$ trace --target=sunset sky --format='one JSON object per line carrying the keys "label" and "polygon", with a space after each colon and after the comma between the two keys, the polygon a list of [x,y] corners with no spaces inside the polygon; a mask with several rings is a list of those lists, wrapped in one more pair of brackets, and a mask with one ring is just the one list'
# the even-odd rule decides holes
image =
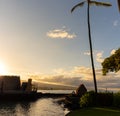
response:
{"label": "sunset sky", "polygon": [[[93,87],[92,84],[91,64],[90,59],[89,52],[88,33],[87,28],[86,3],[84,7],[76,9],[71,15],[70,9],[82,0],[0,0],[0,73],[3,74],[25,75],[30,76],[37,80],[43,81],[54,82],[59,82],[62,84],[66,84],[76,86],[83,82],[89,87]],[[90,12],[91,20],[91,26],[92,38],[94,53],[94,59],[95,65],[98,84],[101,88],[119,87],[120,79],[120,72],[116,73],[109,74],[105,77],[102,76],[101,68],[101,62],[113,52],[120,47],[120,16],[117,5],[117,0],[97,0],[99,1],[110,2],[112,5],[112,7],[101,7],[91,6]]]}

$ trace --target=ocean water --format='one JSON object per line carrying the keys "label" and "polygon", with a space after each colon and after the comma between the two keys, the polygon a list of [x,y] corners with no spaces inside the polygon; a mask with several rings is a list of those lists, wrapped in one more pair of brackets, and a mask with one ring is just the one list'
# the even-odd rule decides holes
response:
{"label": "ocean water", "polygon": [[54,93],[61,94],[59,93],[64,94],[68,93],[67,94],[74,92],[72,91],[76,91],[74,90],[38,90],[38,92],[47,93]]}
{"label": "ocean water", "polygon": [[[0,116],[65,116],[65,113],[66,115],[69,111],[66,109],[65,109],[63,104],[61,104],[61,105],[56,102],[56,101],[61,98],[52,99],[54,98],[41,98],[33,102],[11,102],[13,101],[5,102],[0,102]],[[59,91],[57,92],[56,90],[56,93],[59,93]],[[46,91],[49,92],[51,91]],[[61,92],[62,94],[62,91]]]}

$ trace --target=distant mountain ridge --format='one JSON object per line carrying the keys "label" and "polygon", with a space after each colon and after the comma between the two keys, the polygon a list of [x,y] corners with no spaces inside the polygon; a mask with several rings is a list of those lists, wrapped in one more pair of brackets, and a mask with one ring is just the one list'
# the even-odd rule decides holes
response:
{"label": "distant mountain ridge", "polygon": [[37,89],[50,90],[74,90],[78,87],[76,87],[68,85],[64,85],[51,83],[41,82],[33,82],[33,84],[34,84],[39,88]]}

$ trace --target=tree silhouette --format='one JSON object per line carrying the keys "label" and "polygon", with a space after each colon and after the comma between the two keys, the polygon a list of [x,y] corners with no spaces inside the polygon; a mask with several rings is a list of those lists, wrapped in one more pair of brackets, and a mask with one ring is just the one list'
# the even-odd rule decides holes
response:
{"label": "tree silhouette", "polygon": [[100,2],[90,0],[86,0],[84,1],[79,3],[72,8],[71,11],[72,12],[77,8],[82,6],[86,3],[84,2],[87,2],[87,17],[88,31],[89,43],[90,47],[90,51],[91,63],[92,67],[93,77],[94,83],[95,93],[97,93],[97,86],[96,77],[94,64],[93,53],[92,43],[91,36],[90,20],[90,5],[103,6],[108,7],[106,6],[111,6],[111,4],[110,3]]}
{"label": "tree silhouette", "polygon": [[120,47],[119,49],[115,51],[115,53],[108,57],[104,59],[104,61],[102,63],[102,67],[103,75],[105,75],[109,72],[116,72],[120,70]]}
{"label": "tree silhouette", "polygon": [[118,1],[118,5],[119,11],[120,13],[120,0],[116,0]]}

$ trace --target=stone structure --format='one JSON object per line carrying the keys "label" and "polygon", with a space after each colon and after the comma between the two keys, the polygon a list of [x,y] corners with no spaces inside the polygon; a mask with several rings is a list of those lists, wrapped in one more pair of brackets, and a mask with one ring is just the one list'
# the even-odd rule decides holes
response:
{"label": "stone structure", "polygon": [[87,91],[86,86],[85,88],[84,84],[81,84],[76,90],[76,94],[77,96],[82,97],[82,95],[84,95]]}
{"label": "stone structure", "polygon": [[20,90],[20,77],[18,76],[0,76],[0,87],[1,91],[5,91],[16,90]]}
{"label": "stone structure", "polygon": [[22,82],[22,87],[21,88],[23,91],[30,92],[32,91],[32,79],[28,79],[28,82]]}
{"label": "stone structure", "polygon": [[31,89],[33,89],[32,86],[32,79],[28,79],[28,82],[22,82],[22,84],[21,86],[20,76],[0,76],[0,90],[1,94],[3,92],[29,92],[36,91]]}
{"label": "stone structure", "polygon": [[32,90],[32,79],[28,79],[27,87],[26,90],[27,92],[31,92]]}

